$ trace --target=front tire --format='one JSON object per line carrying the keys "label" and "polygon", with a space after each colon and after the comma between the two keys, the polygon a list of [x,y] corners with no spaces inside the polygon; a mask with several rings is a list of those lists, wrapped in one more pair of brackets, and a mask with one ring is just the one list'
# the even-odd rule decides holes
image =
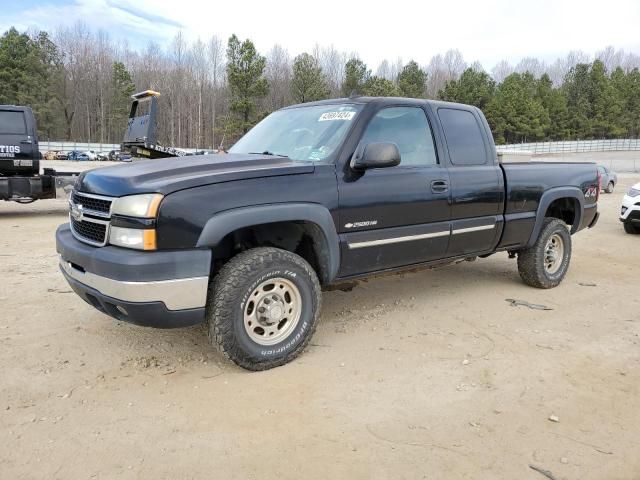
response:
{"label": "front tire", "polygon": [[564,278],[569,266],[571,255],[571,238],[567,224],[558,218],[545,218],[539,237],[532,247],[518,252],[518,270],[523,281],[528,285],[538,288],[549,289],[557,286]]}
{"label": "front tire", "polygon": [[300,354],[311,339],[317,325],[321,306],[321,289],[316,273],[304,259],[288,251],[269,247],[261,247],[245,251],[232,258],[213,280],[209,291],[207,309],[208,334],[211,342],[227,357],[242,368],[254,371],[270,369],[290,362]]}
{"label": "front tire", "polygon": [[624,224],[623,222],[625,232],[629,234],[640,234],[640,226],[637,226],[633,224],[626,222]]}
{"label": "front tire", "polygon": [[607,194],[609,194],[613,193],[614,189],[614,184],[613,182],[609,182],[605,191],[606,191]]}

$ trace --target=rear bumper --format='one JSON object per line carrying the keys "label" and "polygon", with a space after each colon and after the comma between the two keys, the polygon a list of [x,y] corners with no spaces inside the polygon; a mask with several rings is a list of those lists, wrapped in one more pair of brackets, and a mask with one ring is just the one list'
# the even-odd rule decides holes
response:
{"label": "rear bumper", "polygon": [[210,250],[200,249],[161,252],[144,252],[109,246],[98,248],[87,245],[75,239],[67,225],[61,225],[56,232],[56,247],[60,257],[60,269],[73,290],[88,303],[103,312],[117,319],[140,325],[162,328],[172,328],[193,325],[203,321],[209,280],[209,267],[212,263]]}

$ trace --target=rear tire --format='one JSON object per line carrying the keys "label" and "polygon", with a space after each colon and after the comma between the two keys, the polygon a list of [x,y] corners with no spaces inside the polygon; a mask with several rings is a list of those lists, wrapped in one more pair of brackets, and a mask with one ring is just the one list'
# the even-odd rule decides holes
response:
{"label": "rear tire", "polygon": [[549,289],[557,286],[564,278],[569,266],[571,255],[571,238],[567,224],[558,218],[546,218],[539,235],[533,246],[518,253],[518,270],[523,281],[528,285],[538,288]]}
{"label": "rear tire", "polygon": [[630,223],[625,222],[624,224],[623,222],[625,232],[629,234],[640,234],[640,226],[637,226]]}
{"label": "rear tire", "polygon": [[614,189],[614,184],[613,182],[609,182],[605,190],[607,194],[609,194],[613,193]]}
{"label": "rear tire", "polygon": [[225,356],[241,367],[253,371],[266,370],[290,362],[300,354],[309,342],[317,326],[321,305],[321,288],[315,271],[303,258],[288,251],[269,247],[259,247],[242,252],[226,263],[211,283],[206,311],[209,339]]}

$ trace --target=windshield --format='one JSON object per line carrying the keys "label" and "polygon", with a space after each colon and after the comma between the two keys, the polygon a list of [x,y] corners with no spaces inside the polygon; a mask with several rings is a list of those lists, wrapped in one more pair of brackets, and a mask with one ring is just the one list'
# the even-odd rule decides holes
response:
{"label": "windshield", "polygon": [[331,155],[339,146],[362,107],[354,104],[333,104],[325,105],[293,108],[274,112],[259,123],[244,136],[230,149],[228,153],[261,154],[267,154],[290,157],[291,159],[303,161],[322,161]]}

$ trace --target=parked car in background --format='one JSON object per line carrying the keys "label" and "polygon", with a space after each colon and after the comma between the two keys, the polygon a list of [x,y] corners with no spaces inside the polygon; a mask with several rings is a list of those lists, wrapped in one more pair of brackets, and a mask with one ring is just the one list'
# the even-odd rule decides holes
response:
{"label": "parked car in background", "polygon": [[68,160],[77,161],[87,161],[91,160],[91,159],[87,153],[75,150],[74,150],[68,153]]}
{"label": "parked car in background", "polygon": [[116,161],[127,162],[131,162],[132,160],[132,156],[130,153],[126,152],[118,152],[118,153],[115,158],[116,158]]}
{"label": "parked car in background", "polygon": [[601,176],[601,185],[603,190],[607,193],[613,193],[615,186],[618,181],[617,177],[617,173],[610,169],[602,165],[598,165],[598,171]]}
{"label": "parked car in background", "polygon": [[623,223],[625,232],[631,234],[640,234],[640,183],[634,184],[623,198],[621,209],[620,220]]}
{"label": "parked car in background", "polygon": [[107,155],[107,159],[110,161],[117,161],[117,155],[121,152],[118,150],[110,150]]}
{"label": "parked car in background", "polygon": [[103,152],[98,152],[96,155],[96,160],[101,161],[107,161],[109,152],[105,151]]}
{"label": "parked car in background", "polygon": [[53,151],[48,151],[44,153],[43,158],[46,160],[55,160],[57,157],[57,153],[59,152]]}
{"label": "parked car in background", "polygon": [[89,160],[93,160],[91,161],[97,160],[97,153],[93,150],[89,150],[82,152],[83,153],[87,156]]}
{"label": "parked car in background", "polygon": [[56,159],[59,160],[67,160],[68,158],[68,153],[63,151],[58,151],[56,154]]}

